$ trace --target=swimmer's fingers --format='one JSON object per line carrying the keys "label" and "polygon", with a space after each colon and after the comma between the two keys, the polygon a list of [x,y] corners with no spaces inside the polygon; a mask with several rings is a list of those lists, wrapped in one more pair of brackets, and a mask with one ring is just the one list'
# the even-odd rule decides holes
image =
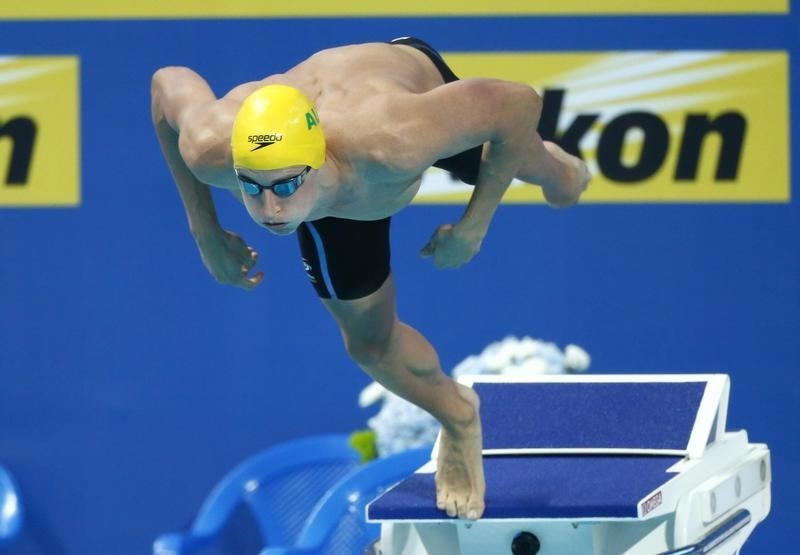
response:
{"label": "swimmer's fingers", "polygon": [[257,286],[260,285],[264,277],[264,272],[261,271],[252,276],[248,276],[248,274],[256,264],[258,260],[258,254],[255,250],[248,246],[249,257],[244,261],[240,268],[241,276],[236,285],[246,290],[251,290]]}
{"label": "swimmer's fingers", "polygon": [[426,258],[433,256],[436,252],[437,248],[442,240],[452,228],[452,225],[448,224],[444,224],[435,230],[428,243],[421,249],[420,254],[421,257]]}
{"label": "swimmer's fingers", "polygon": [[466,236],[457,230],[456,226],[449,224],[444,224],[438,228],[429,242],[420,253],[422,257],[433,257],[434,266],[438,269],[451,269],[460,267],[470,261],[480,249],[481,240]]}
{"label": "swimmer's fingers", "polygon": [[242,267],[247,269],[247,271],[253,268],[256,264],[258,260],[258,253],[251,247],[247,246],[247,253],[243,256]]}
{"label": "swimmer's fingers", "polygon": [[263,271],[248,277],[258,261],[258,253],[236,234],[226,230],[219,230],[201,234],[195,236],[203,262],[211,274],[218,283],[239,287],[249,291],[263,282]]}
{"label": "swimmer's fingers", "polygon": [[243,280],[236,284],[238,286],[243,289],[249,291],[253,289],[262,283],[264,276],[264,272],[262,271],[251,277],[245,275]]}
{"label": "swimmer's fingers", "polygon": [[242,265],[240,274],[234,279],[229,281],[228,283],[248,291],[253,289],[262,283],[264,276],[264,272],[260,271],[252,276],[248,276],[249,268],[243,265]]}

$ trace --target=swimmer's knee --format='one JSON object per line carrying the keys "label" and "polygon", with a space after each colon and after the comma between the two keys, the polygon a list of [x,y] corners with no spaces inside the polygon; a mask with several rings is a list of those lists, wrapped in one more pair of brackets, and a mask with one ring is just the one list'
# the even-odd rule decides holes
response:
{"label": "swimmer's knee", "polygon": [[389,337],[361,337],[344,334],[344,339],[345,347],[350,358],[361,367],[372,368],[378,367],[386,358],[390,349],[390,341]]}
{"label": "swimmer's knee", "polygon": [[342,327],[342,336],[346,350],[351,359],[360,366],[368,368],[376,368],[384,362],[390,354],[395,332],[397,328],[397,321],[383,325],[371,326],[359,325],[353,328]]}

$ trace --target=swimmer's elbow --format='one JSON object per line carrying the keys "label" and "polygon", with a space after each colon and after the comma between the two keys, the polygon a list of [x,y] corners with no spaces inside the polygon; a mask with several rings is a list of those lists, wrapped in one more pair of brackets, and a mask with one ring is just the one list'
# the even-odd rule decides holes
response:
{"label": "swimmer's elbow", "polygon": [[479,117],[484,117],[484,125],[490,134],[489,141],[496,142],[504,142],[522,130],[528,130],[537,127],[542,110],[542,100],[538,93],[530,86],[514,82],[492,79],[470,79],[471,95],[478,100],[475,105],[479,108]]}
{"label": "swimmer's elbow", "polygon": [[512,126],[518,126],[528,129],[535,128],[538,124],[541,115],[543,103],[541,98],[537,92],[530,86],[524,84],[508,82],[506,85],[503,97],[501,101],[506,108],[508,116],[508,123]]}
{"label": "swimmer's elbow", "polygon": [[162,67],[154,72],[151,78],[151,94],[155,95],[163,93],[165,83],[169,80],[172,68],[173,67]]}
{"label": "swimmer's elbow", "polygon": [[174,111],[170,105],[170,90],[174,88],[181,71],[189,69],[172,66],[167,67],[163,67],[155,71],[152,76],[150,89],[151,95],[151,105],[152,119],[154,124],[158,124],[166,119],[171,125],[175,124],[169,116],[169,114]]}
{"label": "swimmer's elbow", "polygon": [[536,90],[527,85],[520,85],[521,91],[522,101],[527,108],[528,112],[536,116],[537,123],[543,108],[543,100]]}
{"label": "swimmer's elbow", "polygon": [[164,120],[163,91],[164,91],[163,84],[164,79],[163,72],[165,68],[161,68],[154,73],[151,79],[151,84],[150,88],[151,96],[151,108],[152,120],[155,125]]}
{"label": "swimmer's elbow", "polygon": [[152,112],[154,123],[166,119],[173,128],[177,126],[179,117],[184,110],[200,101],[207,101],[214,98],[208,85],[202,77],[188,67],[178,66],[167,66],[156,70],[151,78],[151,90]]}
{"label": "swimmer's elbow", "polygon": [[151,80],[151,93],[162,92],[174,87],[184,81],[200,78],[198,74],[189,68],[182,66],[166,66],[160,68],[153,73]]}

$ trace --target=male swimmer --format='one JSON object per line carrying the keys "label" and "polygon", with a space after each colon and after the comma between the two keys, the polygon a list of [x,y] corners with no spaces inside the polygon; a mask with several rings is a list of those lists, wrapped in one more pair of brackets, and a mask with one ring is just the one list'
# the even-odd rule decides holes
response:
{"label": "male swimmer", "polygon": [[479,519],[484,510],[484,484],[478,398],[471,389],[458,385],[442,372],[436,351],[421,334],[397,318],[389,252],[389,218],[408,204],[419,189],[422,174],[430,165],[444,168],[475,187],[468,206],[459,222],[441,225],[421,252],[439,268],[457,268],[477,254],[500,200],[514,177],[540,185],[549,204],[562,207],[576,202],[590,178],[583,162],[540,138],[536,131],[542,100],[530,86],[492,79],[458,79],[432,47],[417,39],[405,38],[386,43],[353,45],[321,51],[286,72],[238,86],[217,100],[205,80],[187,67],[166,67],[157,71],[152,78],[152,116],[161,147],[177,186],[204,265],[218,281],[251,290],[263,281],[263,272],[251,274],[259,255],[237,235],[220,227],[207,184],[228,189],[244,204],[252,220],[279,236],[297,232],[302,258],[311,283],[339,325],[349,356],[377,382],[435,416],[443,427],[436,477],[437,507],[452,517]]}

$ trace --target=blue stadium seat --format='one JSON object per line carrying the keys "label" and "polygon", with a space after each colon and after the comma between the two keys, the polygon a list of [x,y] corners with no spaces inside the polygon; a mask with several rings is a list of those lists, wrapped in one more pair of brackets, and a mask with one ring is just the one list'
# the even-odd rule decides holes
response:
{"label": "blue stadium seat", "polygon": [[270,448],[244,461],[223,478],[210,494],[199,511],[188,532],[161,535],[153,544],[154,555],[189,555],[213,546],[219,539],[235,513],[245,504],[258,527],[261,537],[260,546],[276,546],[293,545],[315,505],[328,490],[360,462],[360,454],[350,446],[348,435],[325,435],[291,441]]}
{"label": "blue stadium seat", "polygon": [[0,546],[4,546],[8,545],[18,537],[22,526],[23,518],[22,506],[19,497],[17,485],[6,469],[0,466]]}
{"label": "blue stadium seat", "polygon": [[366,522],[365,506],[386,489],[404,478],[430,460],[431,445],[393,455],[387,458],[375,460],[354,469],[319,501],[293,547],[265,547],[259,555],[362,555],[367,547],[380,536],[380,525]]}

